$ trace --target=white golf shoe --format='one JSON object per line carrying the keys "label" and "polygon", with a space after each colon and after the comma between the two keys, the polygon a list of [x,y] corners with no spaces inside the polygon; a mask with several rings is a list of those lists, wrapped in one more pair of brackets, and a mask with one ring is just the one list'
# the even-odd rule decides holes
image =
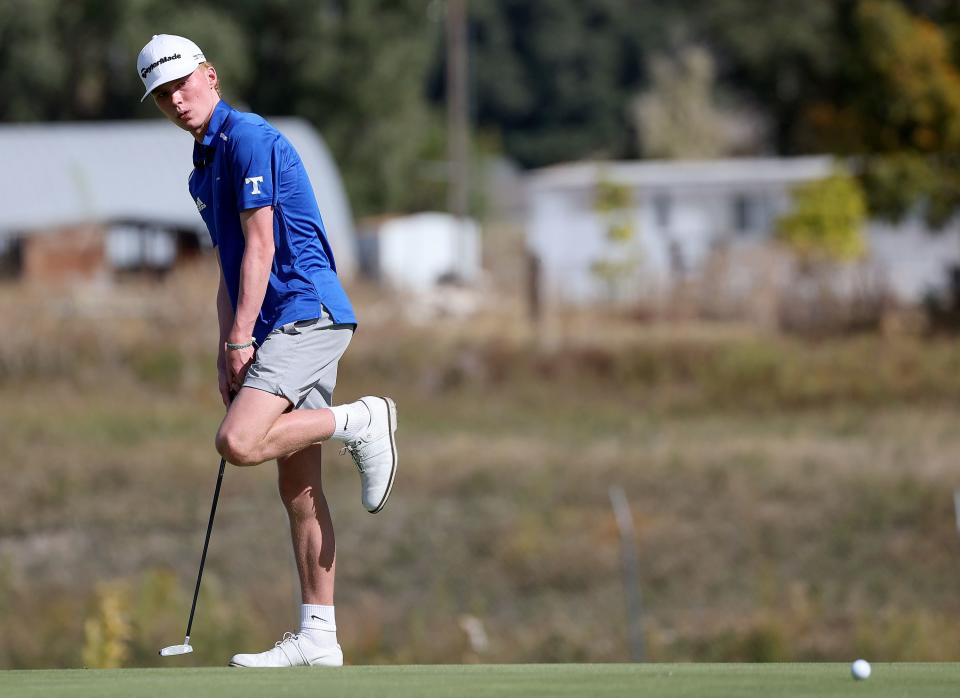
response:
{"label": "white golf shoe", "polygon": [[391,492],[396,473],[398,458],[395,437],[397,426],[396,406],[392,398],[368,396],[360,399],[367,407],[371,416],[370,424],[357,438],[346,443],[343,450],[350,454],[360,473],[362,502],[364,507],[371,513],[376,513],[382,510]]}
{"label": "white golf shoe", "polygon": [[302,635],[287,632],[273,648],[264,652],[253,654],[236,654],[231,659],[228,666],[247,668],[275,668],[305,666],[339,667],[343,665],[343,655],[339,644],[332,647],[319,647]]}

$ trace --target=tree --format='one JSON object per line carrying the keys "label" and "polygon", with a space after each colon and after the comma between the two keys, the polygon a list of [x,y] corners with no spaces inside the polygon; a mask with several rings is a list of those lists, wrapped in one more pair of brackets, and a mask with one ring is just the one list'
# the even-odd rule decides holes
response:
{"label": "tree", "polygon": [[[273,3],[273,21],[260,27],[254,39],[254,52],[265,59],[257,65],[249,94],[251,104],[261,113],[294,113],[310,119],[323,134],[340,167],[356,213],[413,210],[443,206],[445,186],[428,172],[430,162],[444,159],[442,119],[429,106],[424,89],[427,73],[442,31],[442,15],[431,13],[429,4],[423,0],[332,0],[307,6],[290,1]],[[246,3],[247,23],[252,25],[260,11],[256,2]]]}
{"label": "tree", "polygon": [[215,60],[229,92],[242,93],[248,69],[245,31],[224,8],[174,0],[72,0],[66,3],[55,0],[14,0],[0,3],[0,93],[0,120],[15,121],[122,118],[156,114],[151,104],[141,105],[142,84],[136,74],[136,54],[160,26],[164,32],[186,34],[196,39]]}
{"label": "tree", "polygon": [[866,250],[862,231],[866,216],[865,198],[859,182],[847,173],[839,171],[829,177],[799,186],[793,191],[793,207],[790,212],[778,220],[776,225],[777,237],[808,264],[857,260]]}
{"label": "tree", "polygon": [[[637,2],[633,0],[555,0],[531,3],[525,0],[499,0],[471,3],[471,54],[477,125],[499,132],[505,150],[527,168],[586,157],[622,158],[637,155],[636,142],[630,123],[630,101],[645,83],[643,54],[668,46],[669,26],[685,24],[684,13],[672,3]],[[441,91],[434,89],[432,95],[439,100]]]}
{"label": "tree", "polygon": [[608,300],[615,302],[624,300],[628,294],[627,285],[634,279],[641,261],[641,255],[636,226],[636,217],[630,186],[610,180],[605,173],[600,176],[594,195],[594,210],[605,229],[606,244],[602,256],[593,260],[590,271],[607,286]]}
{"label": "tree", "polygon": [[665,55],[654,56],[651,60],[652,83],[649,90],[640,95],[632,106],[641,153],[647,157],[674,159],[683,158],[713,158],[758,150],[763,139],[764,127],[759,118],[743,109],[723,108],[718,103],[714,64],[711,54],[702,47],[688,46],[675,52],[676,59]]}
{"label": "tree", "polygon": [[318,126],[339,164],[356,211],[410,210],[443,202],[442,186],[423,178],[423,159],[442,152],[442,130],[425,97],[425,81],[440,29],[430,17],[426,0],[335,0],[308,4],[287,0],[214,0],[200,4],[186,0],[10,0],[0,4],[0,111],[3,121],[17,121],[157,117],[152,104],[140,104],[141,84],[135,69],[137,52],[155,32],[181,34],[194,38],[217,67],[227,101],[266,115],[302,115]]}
{"label": "tree", "polygon": [[842,96],[832,101],[812,104],[805,112],[815,142],[822,148],[838,154],[858,155],[871,211],[894,220],[919,207],[931,225],[943,225],[960,206],[960,161],[944,154],[960,150],[960,77],[945,33],[930,20],[912,15],[893,0],[860,0],[851,18],[857,37],[843,82]]}
{"label": "tree", "polygon": [[811,102],[830,98],[838,73],[846,59],[844,48],[848,41],[841,19],[840,2],[798,2],[791,0],[693,0],[689,5],[690,16],[696,19],[690,37],[709,48],[716,59],[718,83],[762,111],[771,123],[769,149],[784,155],[806,151],[812,144],[804,141],[804,109]]}
{"label": "tree", "polygon": [[[944,223],[960,203],[960,102],[960,4],[946,0],[843,0],[807,3],[790,0],[687,0],[681,4],[640,0],[493,0],[470,3],[470,63],[473,118],[485,143],[495,142],[522,166],[533,167],[579,158],[626,158],[641,155],[700,156],[770,149],[778,153],[829,152],[858,158],[871,210],[894,218],[919,207],[933,224]],[[190,35],[217,64],[228,101],[267,115],[302,115],[317,125],[339,163],[356,211],[413,210],[442,204],[445,192],[439,165],[444,159],[443,0],[207,0],[4,0],[0,12],[0,120],[13,121],[154,117],[153,106],[139,104],[140,84],[134,70],[136,52],[157,31]],[[743,123],[742,114],[722,108],[729,101],[749,105],[770,129],[757,140],[731,143],[727,127],[715,128],[713,121]],[[710,54],[712,69],[702,54],[682,47],[700,46]],[[633,102],[644,94],[639,122]]]}

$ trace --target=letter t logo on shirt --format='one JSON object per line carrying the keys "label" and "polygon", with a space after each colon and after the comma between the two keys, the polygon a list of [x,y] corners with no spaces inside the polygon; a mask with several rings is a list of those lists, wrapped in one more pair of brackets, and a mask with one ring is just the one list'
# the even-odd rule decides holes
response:
{"label": "letter t logo on shirt", "polygon": [[263,176],[259,176],[255,177],[248,177],[244,179],[245,184],[252,184],[252,192],[250,192],[254,195],[262,193],[258,185],[263,181]]}

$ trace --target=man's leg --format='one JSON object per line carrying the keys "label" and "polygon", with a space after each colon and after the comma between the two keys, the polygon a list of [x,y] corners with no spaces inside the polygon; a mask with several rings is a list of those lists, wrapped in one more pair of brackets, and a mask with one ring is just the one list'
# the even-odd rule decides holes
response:
{"label": "man's leg", "polygon": [[335,569],[335,541],[333,525],[328,506],[322,489],[321,474],[321,445],[316,445],[278,460],[278,487],[281,499],[288,513],[293,546],[300,580],[302,603],[333,606]]}
{"label": "man's leg", "polygon": [[332,519],[322,487],[322,446],[316,445],[278,460],[278,486],[280,495],[289,517],[292,542],[296,560],[302,598],[300,635],[317,647],[327,649],[338,648],[334,607],[335,560],[335,539]]}
{"label": "man's leg", "polygon": [[397,453],[395,434],[397,428],[396,407],[390,398],[367,396],[355,402],[330,408],[288,410],[290,403],[286,398],[255,388],[243,387],[231,405],[218,431],[216,439],[217,450],[234,465],[253,465],[292,454],[333,437],[343,439],[360,473],[362,503],[369,512],[376,513],[382,510],[392,489],[397,467]]}
{"label": "man's leg", "polygon": [[278,460],[278,490],[289,517],[291,535],[301,589],[301,627],[296,635],[287,634],[274,648],[261,653],[235,655],[229,664],[240,667],[277,667],[311,665],[324,666],[341,666],[343,661],[342,652],[337,641],[333,600],[335,572],[335,540],[331,515],[322,489],[321,446],[315,445]]}
{"label": "man's leg", "polygon": [[235,465],[256,465],[266,461],[284,457],[330,438],[335,431],[335,419],[331,410],[325,408],[288,411],[291,403],[285,398],[256,388],[243,387],[230,406],[217,434],[216,443],[218,451]]}

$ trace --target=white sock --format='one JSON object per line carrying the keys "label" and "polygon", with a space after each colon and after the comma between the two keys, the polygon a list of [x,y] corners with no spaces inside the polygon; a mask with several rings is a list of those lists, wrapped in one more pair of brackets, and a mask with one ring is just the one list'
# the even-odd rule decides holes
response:
{"label": "white sock", "polygon": [[370,411],[362,401],[356,401],[348,404],[338,405],[330,408],[335,418],[335,430],[331,438],[347,441],[353,440],[370,424],[371,418]]}
{"label": "white sock", "polygon": [[335,615],[334,606],[307,604],[301,604],[301,626],[299,634],[306,637],[315,645],[321,647],[328,647],[337,645]]}

